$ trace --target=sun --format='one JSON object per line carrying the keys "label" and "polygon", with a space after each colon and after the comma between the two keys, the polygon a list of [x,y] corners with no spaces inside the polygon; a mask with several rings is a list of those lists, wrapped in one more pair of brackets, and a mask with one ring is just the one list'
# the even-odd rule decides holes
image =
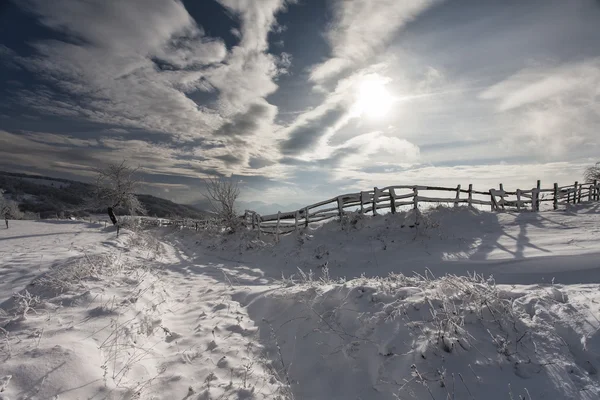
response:
{"label": "sun", "polygon": [[379,119],[387,115],[391,108],[394,102],[394,99],[385,86],[386,86],[387,81],[381,78],[368,78],[359,83],[356,92],[356,100],[353,107],[355,116],[363,116],[374,119]]}

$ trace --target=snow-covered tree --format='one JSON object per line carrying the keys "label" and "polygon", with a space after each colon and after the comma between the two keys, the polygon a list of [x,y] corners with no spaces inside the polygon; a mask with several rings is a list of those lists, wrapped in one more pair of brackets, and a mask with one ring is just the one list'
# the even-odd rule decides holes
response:
{"label": "snow-covered tree", "polygon": [[139,188],[140,184],[140,180],[138,176],[139,168],[130,168],[125,161],[119,164],[111,164],[105,168],[97,170],[96,186],[94,200],[97,206],[102,206],[107,207],[107,212],[113,224],[118,224],[114,211],[117,207],[123,207],[132,215],[145,214],[146,211],[140,202],[135,193]]}
{"label": "snow-covered tree", "polygon": [[18,219],[22,217],[22,214],[18,207],[17,203],[9,199],[4,196],[4,190],[0,188],[0,217],[4,219],[6,224],[6,228],[9,229],[8,219]]}
{"label": "snow-covered tree", "polygon": [[204,180],[206,187],[206,192],[204,195],[210,204],[212,209],[216,213],[218,217],[226,226],[229,230],[234,231],[236,230],[239,223],[236,212],[235,204],[240,192],[237,182],[230,178],[218,177],[209,177]]}
{"label": "snow-covered tree", "polygon": [[599,162],[594,165],[587,168],[586,169],[584,175],[586,182],[592,182],[595,180],[600,181],[600,162]]}

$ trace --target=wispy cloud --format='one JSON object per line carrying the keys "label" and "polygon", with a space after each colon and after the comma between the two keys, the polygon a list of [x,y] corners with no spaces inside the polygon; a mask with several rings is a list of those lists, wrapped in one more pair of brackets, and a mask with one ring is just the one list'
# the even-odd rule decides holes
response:
{"label": "wispy cloud", "polygon": [[325,34],[331,48],[332,57],[312,68],[310,78],[313,82],[320,83],[351,67],[362,64],[387,45],[395,32],[437,1],[435,0],[413,0],[409,1],[387,0],[357,0],[353,1],[337,0],[333,2],[334,20]]}
{"label": "wispy cloud", "polygon": [[552,157],[556,156],[576,148],[586,147],[587,151],[599,149],[597,128],[600,123],[600,59],[596,58],[580,62],[557,65],[550,65],[527,68],[490,87],[481,94],[481,99],[493,101],[499,117],[514,120],[515,128],[506,134],[508,140],[514,141],[510,147]]}

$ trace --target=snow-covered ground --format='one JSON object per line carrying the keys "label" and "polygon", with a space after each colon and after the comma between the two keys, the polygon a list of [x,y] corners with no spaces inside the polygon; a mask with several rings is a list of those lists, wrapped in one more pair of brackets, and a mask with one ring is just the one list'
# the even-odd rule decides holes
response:
{"label": "snow-covered ground", "polygon": [[254,232],[226,236],[167,228],[135,233],[123,229],[119,239],[112,228],[73,221],[11,221],[11,229],[0,229],[0,399],[432,399],[600,399],[600,208],[595,203],[557,212],[528,213],[490,213],[465,209],[436,208],[416,218],[413,213],[368,217],[355,215],[273,241]]}

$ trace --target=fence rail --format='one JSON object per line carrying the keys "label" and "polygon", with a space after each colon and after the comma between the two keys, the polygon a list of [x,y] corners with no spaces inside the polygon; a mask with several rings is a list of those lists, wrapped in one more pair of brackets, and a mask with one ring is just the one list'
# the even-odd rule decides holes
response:
{"label": "fence rail", "polygon": [[[552,202],[553,209],[570,204],[581,203],[582,200],[593,201],[600,201],[600,186],[597,181],[581,184],[577,182],[571,185],[559,186],[556,182],[552,188],[542,189],[539,179],[533,189],[505,191],[502,183],[498,189],[493,188],[486,191],[474,190],[470,183],[467,190],[460,185],[454,188],[433,186],[407,185],[399,185],[380,188],[375,187],[371,190],[345,194],[313,204],[298,210],[267,215],[263,215],[247,210],[244,216],[247,225],[261,233],[278,235],[289,233],[313,223],[343,216],[347,211],[354,211],[376,215],[378,210],[388,210],[393,214],[403,207],[418,209],[422,203],[452,203],[455,207],[464,204],[471,206],[489,206],[492,211],[512,210],[521,211],[539,211],[541,203]],[[451,197],[443,197],[442,191],[452,193]]]}
{"label": "fence rail", "polygon": [[[497,189],[493,188],[486,191],[474,190],[470,183],[466,189],[460,185],[451,188],[446,187],[415,185],[399,185],[380,188],[375,187],[371,190],[345,194],[307,206],[298,210],[266,215],[262,215],[247,209],[243,217],[244,224],[260,234],[272,234],[278,236],[290,233],[314,223],[342,217],[346,213],[351,211],[376,215],[379,210],[388,210],[393,214],[404,208],[417,209],[423,204],[450,203],[456,207],[460,205],[475,206],[489,206],[492,211],[540,211],[541,203],[552,203],[552,207],[555,211],[561,206],[589,201],[600,201],[600,185],[597,181],[585,183],[576,182],[572,185],[560,186],[556,183],[550,188],[542,188],[539,179],[536,186],[530,189],[517,189],[513,191],[506,191],[501,183]],[[216,223],[215,219],[205,220],[183,219],[156,219],[140,217],[142,224],[152,226],[173,226],[200,230]]]}

